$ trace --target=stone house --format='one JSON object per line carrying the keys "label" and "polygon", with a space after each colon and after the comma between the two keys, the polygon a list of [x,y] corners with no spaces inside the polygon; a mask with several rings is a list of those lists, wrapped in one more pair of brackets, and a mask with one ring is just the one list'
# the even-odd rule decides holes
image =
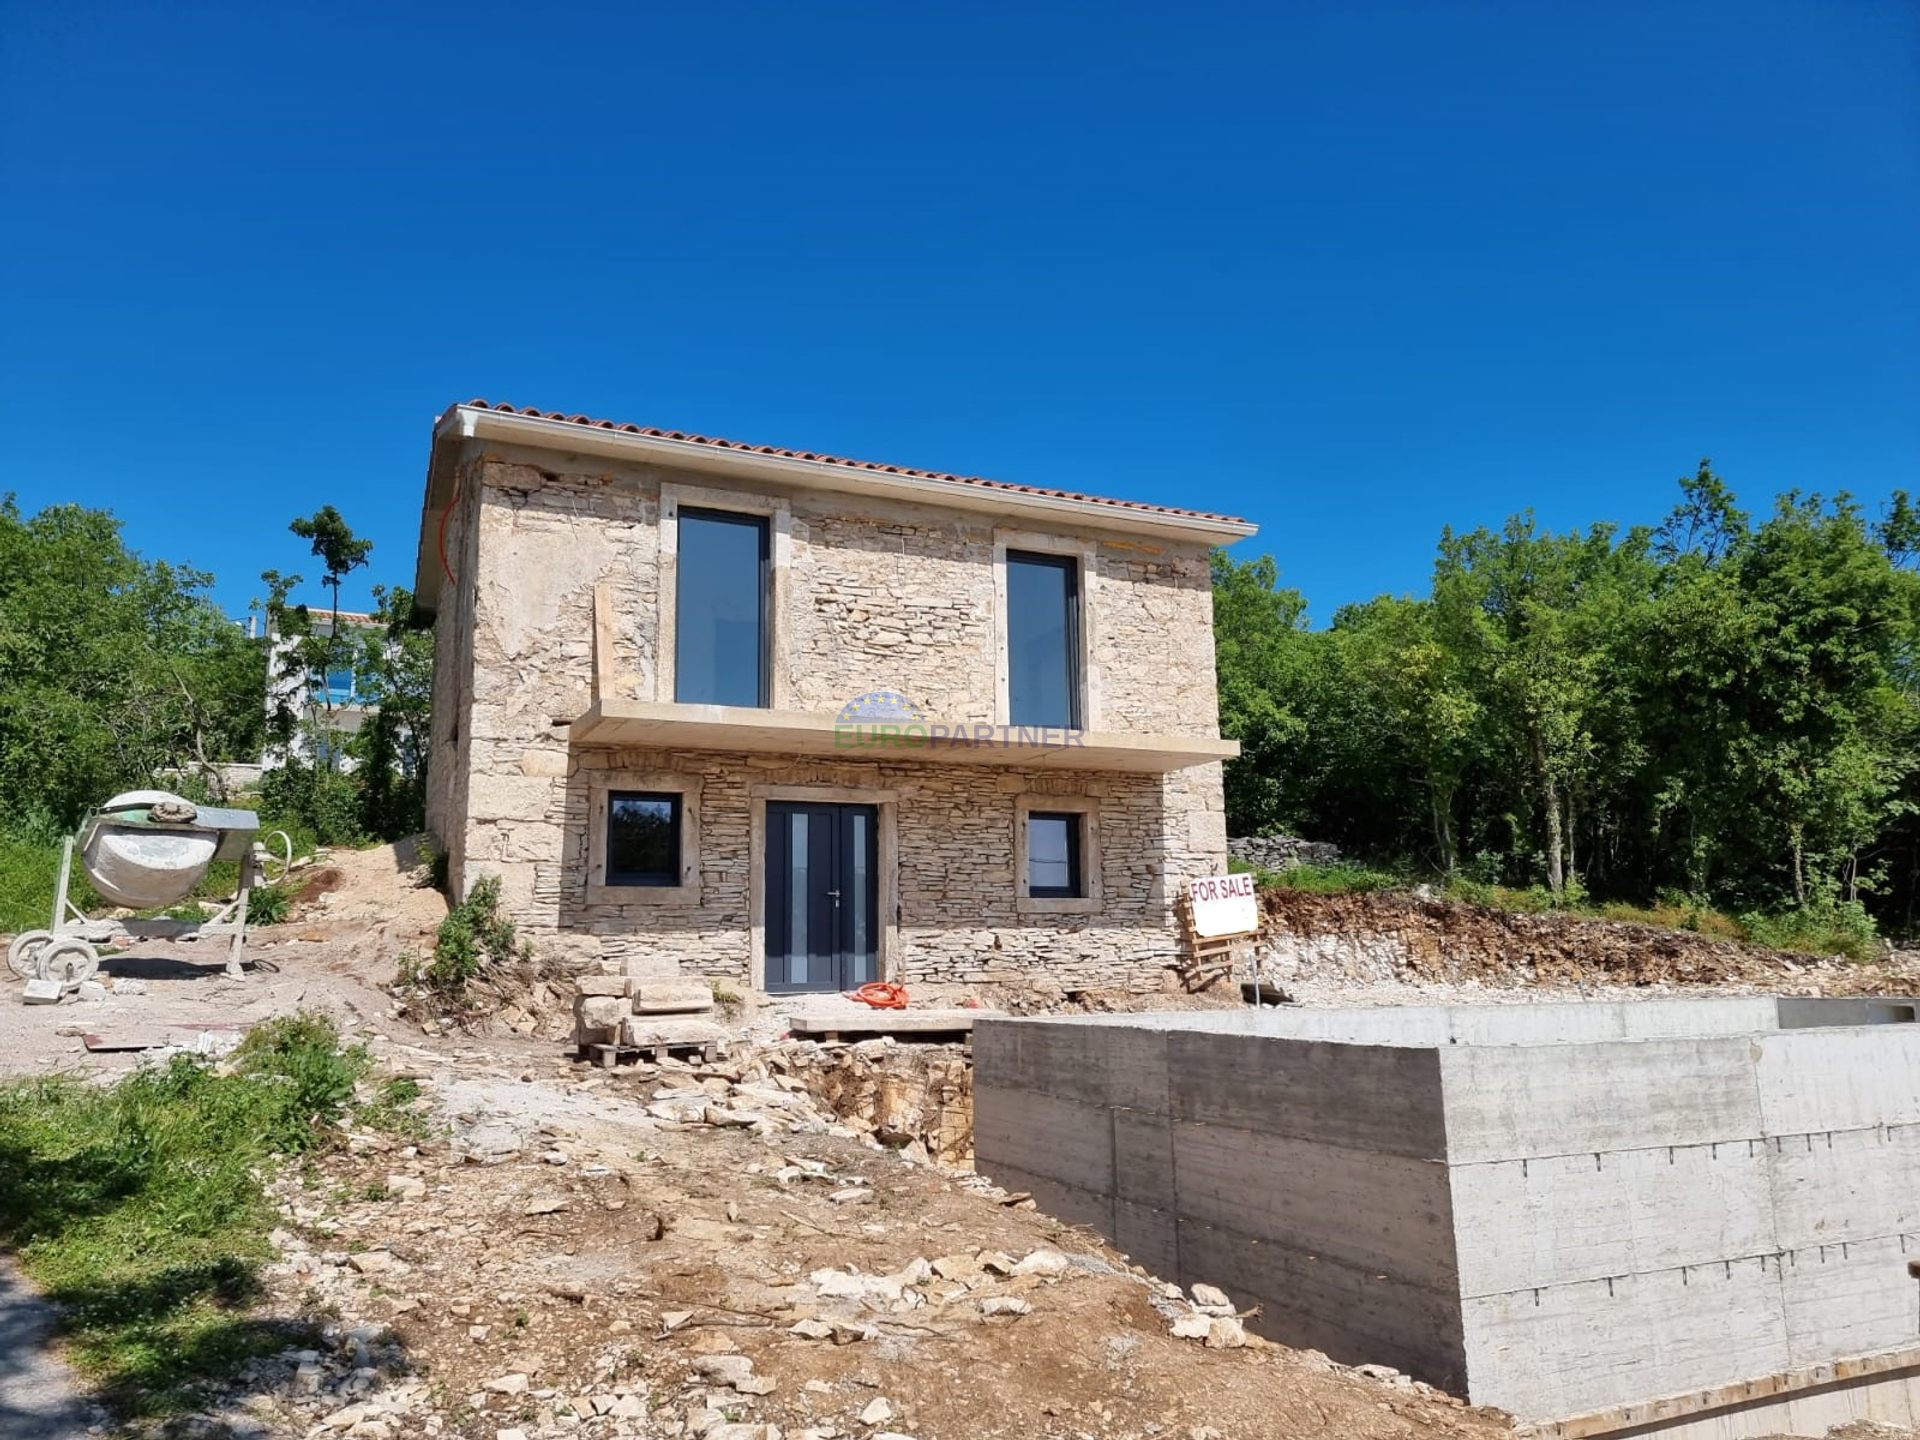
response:
{"label": "stone house", "polygon": [[432,434],[416,590],[437,629],[428,818],[457,896],[491,873],[523,935],[576,963],[623,962],[629,974],[699,974],[771,992],[845,989],[872,979],[1154,990],[1179,954],[1179,881],[1226,868],[1221,762],[1238,748],[1218,735],[1208,549],[1254,532],[1231,517],[754,446],[474,401],[447,410]]}

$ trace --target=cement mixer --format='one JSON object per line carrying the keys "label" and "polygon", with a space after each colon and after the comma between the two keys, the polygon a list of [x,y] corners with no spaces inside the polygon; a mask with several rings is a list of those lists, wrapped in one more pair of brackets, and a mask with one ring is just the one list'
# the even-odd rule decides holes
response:
{"label": "cement mixer", "polygon": [[[282,878],[291,862],[291,840],[282,832],[273,832],[279,844],[272,849],[258,839],[259,821],[254,811],[200,806],[165,791],[137,790],[115,796],[87,817],[77,835],[65,840],[50,928],[18,934],[7,950],[8,967],[28,981],[27,1002],[52,1003],[94,977],[99,965],[98,946],[147,939],[229,938],[225,967],[229,976],[241,976],[249,899],[255,886]],[[89,919],[73,902],[69,894],[75,856],[94,890],[112,904],[136,911],[164,908],[188,899],[216,861],[238,861],[240,869],[237,893],[204,919]]]}

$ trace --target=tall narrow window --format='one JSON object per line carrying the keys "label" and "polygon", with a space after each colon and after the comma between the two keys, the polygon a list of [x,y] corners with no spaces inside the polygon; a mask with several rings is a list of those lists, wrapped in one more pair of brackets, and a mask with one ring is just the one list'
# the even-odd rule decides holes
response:
{"label": "tall narrow window", "polygon": [[675,660],[675,699],[680,702],[760,707],[767,706],[767,631],[768,523],[764,516],[681,508],[678,523]]}
{"label": "tall narrow window", "polygon": [[1076,813],[1036,812],[1029,813],[1027,840],[1028,896],[1035,898],[1083,898],[1081,828],[1083,817]]}
{"label": "tall narrow window", "polygon": [[1016,726],[1075,727],[1080,726],[1079,623],[1079,566],[1074,557],[1008,551],[1006,565],[1009,723]]}
{"label": "tall narrow window", "polygon": [[681,884],[681,796],[669,793],[611,792],[608,796],[605,883],[610,886],[677,886]]}

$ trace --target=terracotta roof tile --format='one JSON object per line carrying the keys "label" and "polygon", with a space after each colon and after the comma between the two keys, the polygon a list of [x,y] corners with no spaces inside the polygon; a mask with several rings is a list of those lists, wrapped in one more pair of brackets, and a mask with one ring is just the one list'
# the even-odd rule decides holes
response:
{"label": "terracotta roof tile", "polygon": [[469,407],[709,447],[807,461],[865,471],[952,482],[994,490],[1095,504],[1135,512],[1234,524],[1248,523],[1234,516],[986,479],[747,443],[551,411],[477,399],[465,403]]}

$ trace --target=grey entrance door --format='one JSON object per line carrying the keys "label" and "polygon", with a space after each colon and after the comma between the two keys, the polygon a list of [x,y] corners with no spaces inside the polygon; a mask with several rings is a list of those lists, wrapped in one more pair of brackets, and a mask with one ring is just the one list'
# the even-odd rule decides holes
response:
{"label": "grey entrance door", "polygon": [[770,801],[767,807],[766,906],[766,989],[775,992],[847,990],[878,978],[877,811],[874,806]]}

